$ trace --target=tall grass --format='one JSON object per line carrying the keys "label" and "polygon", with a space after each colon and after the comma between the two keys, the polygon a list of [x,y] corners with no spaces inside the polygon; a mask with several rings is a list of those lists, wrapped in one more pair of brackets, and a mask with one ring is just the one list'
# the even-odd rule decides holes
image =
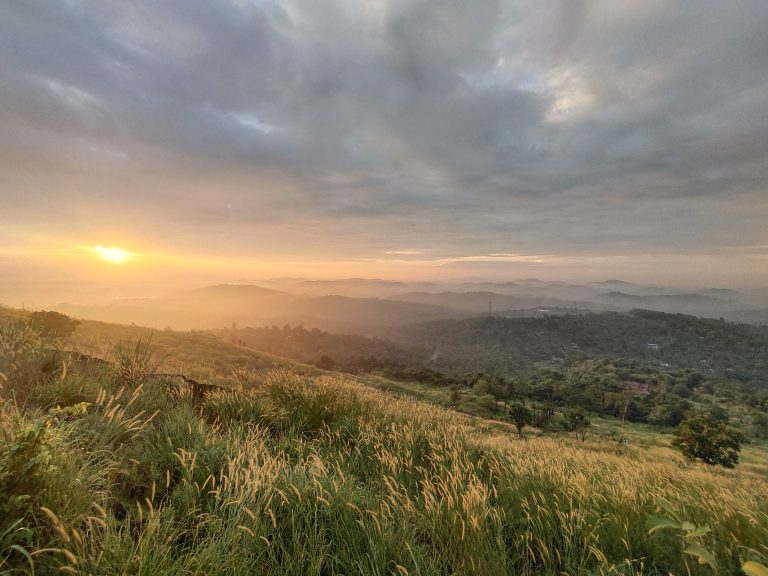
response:
{"label": "tall grass", "polygon": [[152,348],[152,336],[131,338],[117,342],[114,346],[112,352],[115,376],[121,385],[136,386],[144,383],[152,373],[157,372],[160,361],[155,359]]}
{"label": "tall grass", "polygon": [[34,387],[41,382],[64,376],[66,371],[66,367],[63,358],[54,344],[46,341],[26,322],[20,320],[12,323],[0,324],[0,388],[9,387],[9,391],[17,396],[18,400],[23,400],[32,392]]}
{"label": "tall grass", "polygon": [[[452,412],[368,388],[338,376],[311,375],[286,369],[242,371],[237,377],[237,390],[215,392],[198,405],[173,395],[163,381],[151,377],[150,348],[132,346],[124,354],[138,368],[125,371],[118,360],[111,375],[72,366],[52,383],[36,366],[34,353],[11,374],[2,393],[3,458],[1,471],[33,465],[35,474],[0,473],[0,488],[15,501],[12,519],[0,532],[1,570],[23,573],[54,571],[88,574],[375,574],[410,575],[593,574],[638,575],[715,573],[707,566],[685,560],[679,533],[648,530],[662,503],[684,520],[711,528],[700,542],[718,558],[719,574],[739,574],[742,560],[766,561],[768,554],[768,484],[756,478],[689,464],[663,447],[622,456],[599,444],[559,438],[520,439],[482,431]],[[21,409],[10,392],[19,384],[32,389]]]}

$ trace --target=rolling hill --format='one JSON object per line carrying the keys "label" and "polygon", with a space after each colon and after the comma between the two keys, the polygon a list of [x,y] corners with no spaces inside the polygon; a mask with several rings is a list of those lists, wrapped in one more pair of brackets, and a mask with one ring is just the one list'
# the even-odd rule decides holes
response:
{"label": "rolling hill", "polygon": [[[362,380],[321,371],[239,348],[207,335],[84,322],[68,345],[87,353],[104,350],[113,364],[62,360],[55,348],[12,321],[19,313],[0,314],[0,366],[5,378],[0,393],[0,489],[8,498],[0,502],[0,570],[17,572],[140,573],[237,574],[452,574],[635,573],[643,571],[705,574],[705,569],[687,562],[676,528],[649,534],[648,525],[665,516],[670,527],[685,521],[702,527],[700,545],[711,555],[721,574],[738,574],[742,561],[765,561],[759,547],[768,539],[768,483],[760,466],[726,471],[684,462],[663,435],[632,434],[638,444],[622,447],[608,437],[593,435],[583,442],[563,433],[518,440],[508,425],[479,420],[365,386]],[[159,360],[165,366],[198,373],[226,388],[197,399],[145,370]],[[114,347],[121,339],[152,336],[150,348]],[[745,461],[765,460],[762,446],[747,446]]]}
{"label": "rolling hill", "polygon": [[762,383],[768,386],[768,328],[646,310],[635,310],[629,313],[609,313],[517,318],[489,317],[439,321],[409,326],[392,335],[393,340],[403,345],[426,345],[431,362],[426,364],[453,372],[485,371],[493,373],[506,373],[514,367],[576,354],[581,355],[642,360],[668,364],[675,367],[693,368]]}

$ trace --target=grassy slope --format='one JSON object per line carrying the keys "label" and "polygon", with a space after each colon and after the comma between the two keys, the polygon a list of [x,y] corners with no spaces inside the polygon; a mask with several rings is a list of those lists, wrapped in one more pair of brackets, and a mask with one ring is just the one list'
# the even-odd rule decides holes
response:
{"label": "grassy slope", "polygon": [[[620,451],[627,454],[662,447],[672,452],[672,434],[650,425],[626,422],[623,426],[620,420],[615,418],[590,416],[591,422],[586,447],[614,452],[618,450],[617,439],[623,437],[627,440]],[[359,376],[346,376],[369,386],[395,395],[404,396],[417,400],[443,406],[449,406],[450,389],[446,387],[436,387],[417,382],[408,382],[394,381],[375,375],[366,374]],[[500,421],[502,404],[498,403],[498,411],[494,414],[484,406],[478,405],[475,398],[463,397],[454,408],[470,420],[474,426],[481,430],[490,430],[501,433],[516,434],[514,427],[507,421]],[[754,440],[743,448],[740,459],[739,471],[745,475],[751,475],[757,478],[768,480],[768,442]],[[530,427],[525,429],[528,436],[541,436],[541,431]]]}
{"label": "grassy slope", "polygon": [[[28,497],[0,512],[0,553],[21,572],[34,563],[38,573],[62,568],[83,573],[278,574],[646,574],[687,573],[678,533],[671,529],[648,536],[648,521],[662,505],[681,518],[712,527],[701,543],[717,554],[720,574],[737,574],[740,560],[768,557],[768,489],[758,447],[746,447],[743,465],[733,471],[688,464],[669,448],[662,435],[634,426],[628,448],[607,439],[616,422],[598,421],[598,434],[584,444],[569,438],[533,437],[527,441],[516,440],[505,424],[483,421],[363,385],[358,381],[227,345],[202,334],[154,332],[152,342],[167,368],[205,377],[238,390],[209,397],[201,407],[168,392],[162,382],[124,383],[108,368],[73,367],[44,376],[45,354],[34,342],[1,348],[5,358],[16,348],[16,364],[0,364],[8,379],[2,391],[0,489]],[[86,322],[72,345],[88,353],[106,352],[116,339],[148,334],[141,329]],[[688,557],[691,574],[716,573]],[[51,411],[50,406],[75,404],[89,402],[82,410]],[[23,406],[10,400],[13,393],[26,399]]]}
{"label": "grassy slope", "polygon": [[180,332],[114,324],[84,320],[67,344],[73,349],[96,356],[109,359],[112,355],[116,343],[128,340],[144,339],[148,340],[161,370],[167,372],[182,372],[191,377],[226,386],[234,383],[233,373],[239,368],[249,368],[255,370],[299,366],[307,370],[316,370],[312,367],[303,365],[268,354],[234,346],[206,332]]}
{"label": "grassy slope", "polygon": [[[71,341],[71,348],[109,359],[115,344],[122,340],[151,337],[151,346],[160,364],[159,368],[166,372],[182,372],[193,378],[226,386],[236,386],[238,380],[247,380],[250,372],[268,369],[285,368],[311,375],[327,374],[315,367],[265,353],[232,345],[205,332],[186,332],[164,331],[85,320]],[[614,439],[623,432],[631,447],[642,449],[657,447],[671,448],[671,437],[650,426],[629,423],[622,428],[616,419],[594,418],[590,436],[609,451],[616,449]],[[404,396],[442,406],[448,406],[450,390],[414,382],[403,383],[372,375],[356,376],[345,374],[339,376],[395,395]],[[497,422],[489,412],[466,398],[457,407],[478,428],[513,434],[514,428],[506,422]],[[754,443],[745,447],[741,459],[740,471],[768,479],[768,447],[763,443]],[[539,435],[536,429],[528,431],[529,435]]]}

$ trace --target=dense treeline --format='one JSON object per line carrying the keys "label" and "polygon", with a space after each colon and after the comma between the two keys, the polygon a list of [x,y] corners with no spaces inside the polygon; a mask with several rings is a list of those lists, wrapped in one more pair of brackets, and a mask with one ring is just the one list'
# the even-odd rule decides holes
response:
{"label": "dense treeline", "polygon": [[534,364],[544,362],[564,363],[572,359],[601,358],[636,360],[673,370],[686,368],[695,369],[705,374],[760,386],[768,384],[768,327],[751,326],[678,314],[636,310],[629,313],[606,313],[517,318],[489,317],[421,323],[392,331],[389,340],[353,335],[332,334],[316,329],[289,326],[222,330],[216,332],[226,340],[307,363],[333,362],[334,368],[350,372],[364,372],[385,367],[415,368],[426,367],[455,375],[476,372],[505,376],[519,374]]}
{"label": "dense treeline", "polygon": [[609,313],[553,316],[542,318],[510,318],[488,317],[463,320],[447,320],[413,325],[402,331],[398,341],[420,344],[427,343],[431,346],[431,366],[449,372],[481,371],[497,374],[515,373],[522,366],[541,361],[563,361],[573,356],[608,357],[648,361],[673,368],[696,368],[706,373],[761,385],[768,384],[768,328],[731,323],[720,320],[704,319],[686,315],[639,310],[628,313]]}
{"label": "dense treeline", "polygon": [[421,347],[401,346],[387,340],[357,335],[328,333],[315,328],[307,329],[302,326],[287,326],[281,326],[236,328],[215,331],[226,341],[273,354],[312,364],[318,364],[325,369],[335,369],[349,373],[368,372],[390,366],[413,366],[422,364],[426,359]]}

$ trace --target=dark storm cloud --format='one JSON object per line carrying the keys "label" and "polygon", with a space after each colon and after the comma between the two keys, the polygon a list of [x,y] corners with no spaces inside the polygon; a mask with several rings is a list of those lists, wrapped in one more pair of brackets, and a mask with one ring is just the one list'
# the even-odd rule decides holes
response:
{"label": "dark storm cloud", "polygon": [[140,208],[162,216],[168,229],[227,226],[232,238],[249,238],[250,225],[306,222],[313,240],[325,230],[325,243],[348,253],[414,247],[460,255],[511,251],[534,253],[614,253],[712,251],[728,246],[765,244],[768,168],[768,5],[761,0],[732,2],[570,1],[540,3],[481,0],[290,2],[251,1],[83,2],[7,2],[0,10],[0,149],[3,153],[2,197],[16,217],[59,210],[57,190],[97,205],[132,206],[122,215],[140,220]]}

